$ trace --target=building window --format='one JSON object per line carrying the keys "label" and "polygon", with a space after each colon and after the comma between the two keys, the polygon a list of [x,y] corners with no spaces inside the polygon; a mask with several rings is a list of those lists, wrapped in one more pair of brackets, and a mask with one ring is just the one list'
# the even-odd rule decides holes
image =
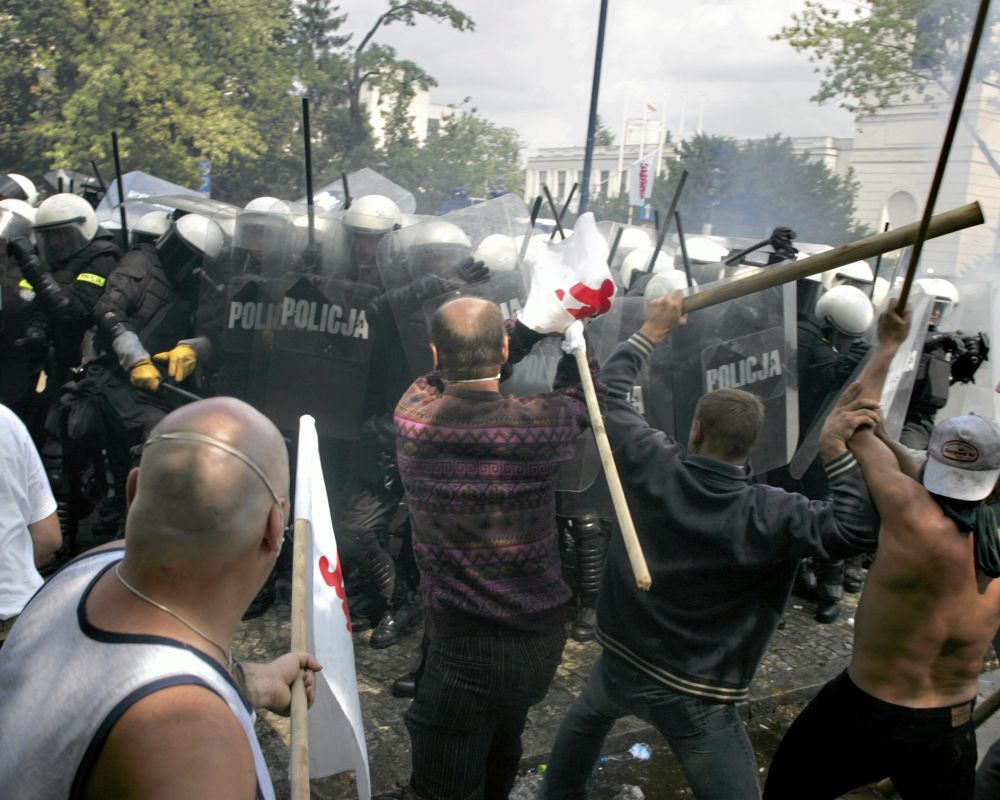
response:
{"label": "building window", "polygon": [[600,182],[600,188],[604,195],[608,196],[610,192],[609,179],[610,175],[610,171],[606,170],[602,170],[599,174]]}
{"label": "building window", "polygon": [[438,137],[440,133],[440,120],[431,118],[427,120],[427,139],[434,139]]}
{"label": "building window", "polygon": [[539,183],[540,187],[548,184],[548,172],[545,170],[539,170]]}
{"label": "building window", "polygon": [[916,221],[918,217],[918,211],[917,202],[913,195],[905,191],[899,191],[891,195],[888,201],[886,210],[888,223],[892,229],[898,228]]}
{"label": "building window", "polygon": [[567,171],[558,171],[558,183],[556,196],[561,199],[565,197],[566,189],[567,175]]}

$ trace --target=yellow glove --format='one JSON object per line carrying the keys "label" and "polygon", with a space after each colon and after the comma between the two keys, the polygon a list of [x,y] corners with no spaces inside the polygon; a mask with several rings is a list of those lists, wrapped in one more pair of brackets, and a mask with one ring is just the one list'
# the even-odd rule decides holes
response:
{"label": "yellow glove", "polygon": [[148,360],[142,360],[133,366],[130,370],[130,383],[137,388],[155,392],[157,391],[160,385],[161,377],[159,370]]}
{"label": "yellow glove", "polygon": [[197,352],[191,345],[180,343],[171,350],[156,354],[154,360],[162,362],[169,362],[168,371],[168,376],[178,382],[183,382],[195,369],[197,365]]}

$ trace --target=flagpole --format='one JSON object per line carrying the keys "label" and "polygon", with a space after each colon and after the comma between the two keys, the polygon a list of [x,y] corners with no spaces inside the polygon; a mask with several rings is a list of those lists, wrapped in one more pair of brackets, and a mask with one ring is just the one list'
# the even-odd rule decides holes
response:
{"label": "flagpole", "polygon": [[619,149],[617,176],[617,182],[615,196],[621,195],[621,177],[624,167],[624,156],[625,142],[627,135],[627,114],[628,92],[628,88],[626,85],[623,99],[622,128]]}
{"label": "flagpole", "polygon": [[[292,686],[291,709],[291,743],[289,769],[292,800],[307,800],[310,796],[308,740],[308,707],[304,679],[304,671],[300,670],[299,674]],[[294,537],[291,614],[291,651],[296,652],[306,652],[308,646],[306,612],[308,582],[307,574],[310,558],[310,526],[308,520],[299,518],[294,521]]]}

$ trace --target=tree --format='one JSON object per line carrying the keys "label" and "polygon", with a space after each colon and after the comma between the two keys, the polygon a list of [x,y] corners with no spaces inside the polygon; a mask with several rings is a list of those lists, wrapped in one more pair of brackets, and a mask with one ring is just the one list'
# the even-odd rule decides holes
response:
{"label": "tree", "polygon": [[523,169],[521,163],[522,144],[515,130],[496,125],[480,116],[476,108],[463,109],[464,103],[443,121],[440,134],[419,146],[411,139],[407,141],[397,138],[395,146],[386,148],[380,154],[384,159],[386,173],[392,180],[413,190],[420,213],[433,213],[456,186],[469,188],[474,196],[484,197],[489,189],[505,189],[518,194],[523,190]]}
{"label": "tree", "polygon": [[[795,153],[790,139],[778,136],[740,143],[731,138],[701,134],[682,142],[676,157],[667,160],[668,178],[655,182],[651,204],[665,214],[683,170],[688,169],[688,177],[678,206],[686,236],[699,233],[703,225],[710,224],[715,234],[764,238],[775,227],[782,224],[795,230],[800,240],[837,245],[861,238],[869,232],[854,221],[854,206],[858,188],[851,178],[838,176],[822,164],[810,163],[805,156]],[[623,197],[599,205],[601,211],[613,212],[607,218],[624,221],[627,199]]]}
{"label": "tree", "polygon": [[[8,0],[3,19],[5,52],[16,51],[20,78],[30,86],[30,104],[18,103],[19,140],[37,141],[43,157],[53,166],[81,167],[92,159],[109,164],[110,132],[118,129],[123,159],[127,166],[141,159],[141,167],[168,179],[189,184],[198,181],[197,162],[207,153],[222,173],[232,161],[265,155],[266,139],[257,121],[262,112],[288,95],[292,73],[283,48],[291,13],[289,3],[272,0],[181,0],[167,5],[115,0],[97,4],[83,0],[56,0],[42,4],[26,0]],[[5,84],[10,62],[3,60]]]}
{"label": "tree", "polygon": [[614,134],[607,126],[603,119],[598,114],[595,135],[595,146],[614,146]]}
{"label": "tree", "polygon": [[[950,96],[966,55],[976,7],[970,0],[870,0],[856,7],[850,18],[843,17],[841,11],[816,0],[806,0],[804,10],[792,16],[792,21],[771,39],[788,42],[795,49],[808,55],[822,79],[819,91],[811,98],[819,103],[836,100],[844,109],[859,115],[872,114],[894,103],[910,101],[917,94],[929,101],[936,95]],[[1000,89],[1000,45],[995,37],[995,24],[985,35],[977,56],[975,79],[988,86]],[[996,172],[1000,175],[1000,165],[976,130],[963,117],[963,122],[976,141],[979,148]]]}

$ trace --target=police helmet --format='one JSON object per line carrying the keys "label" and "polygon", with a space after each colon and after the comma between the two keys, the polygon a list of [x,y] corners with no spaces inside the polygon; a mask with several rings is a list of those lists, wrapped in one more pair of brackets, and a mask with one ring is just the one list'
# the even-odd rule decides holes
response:
{"label": "police helmet", "polygon": [[831,326],[841,333],[853,337],[860,336],[871,326],[874,316],[872,305],[867,296],[859,289],[853,286],[841,285],[830,289],[817,301],[815,314],[822,324]]}
{"label": "police helmet", "polygon": [[34,183],[25,176],[14,173],[0,174],[0,199],[15,199],[24,201],[33,207],[37,205],[37,189]]}
{"label": "police helmet", "polygon": [[363,196],[351,202],[350,208],[343,213],[344,224],[355,233],[370,235],[380,235],[402,226],[403,216],[397,204],[390,199],[381,195],[372,194]]}
{"label": "police helmet", "polygon": [[[687,278],[684,272],[676,269],[669,269],[662,272],[658,271],[648,282],[644,290],[644,297],[650,300],[688,288]],[[696,281],[692,283],[693,287],[697,285]]]}
{"label": "police helmet", "polygon": [[156,247],[162,266],[171,279],[179,283],[188,279],[196,268],[200,267],[204,258],[215,259],[222,253],[225,236],[219,225],[214,221],[202,215],[190,213],[171,223],[169,229],[156,241]]}
{"label": "police helmet", "polygon": [[49,264],[68,258],[86,247],[93,239],[98,231],[98,224],[94,210],[86,200],[75,194],[61,193],[49,197],[40,204],[37,210],[33,227],[40,256]]}
{"label": "police helmet", "polygon": [[642,245],[632,249],[623,259],[621,265],[621,284],[623,288],[627,290],[637,275],[646,271],[655,248],[651,245]]}
{"label": "police helmet", "polygon": [[476,248],[473,256],[476,260],[481,261],[492,271],[510,271],[516,268],[519,253],[517,245],[513,238],[504,234],[496,233],[485,237]]}
{"label": "police helmet", "polygon": [[130,228],[130,242],[132,246],[143,243],[153,244],[169,229],[171,222],[170,213],[160,210],[156,210],[142,215]]}
{"label": "police helmet", "polygon": [[247,211],[257,211],[286,214],[290,212],[290,206],[285,202],[275,197],[269,196],[262,196],[253,199],[246,204],[244,208]]}
{"label": "police helmet", "polygon": [[828,289],[841,285],[870,286],[873,280],[873,273],[871,267],[864,261],[857,261],[822,273],[823,284]]}

